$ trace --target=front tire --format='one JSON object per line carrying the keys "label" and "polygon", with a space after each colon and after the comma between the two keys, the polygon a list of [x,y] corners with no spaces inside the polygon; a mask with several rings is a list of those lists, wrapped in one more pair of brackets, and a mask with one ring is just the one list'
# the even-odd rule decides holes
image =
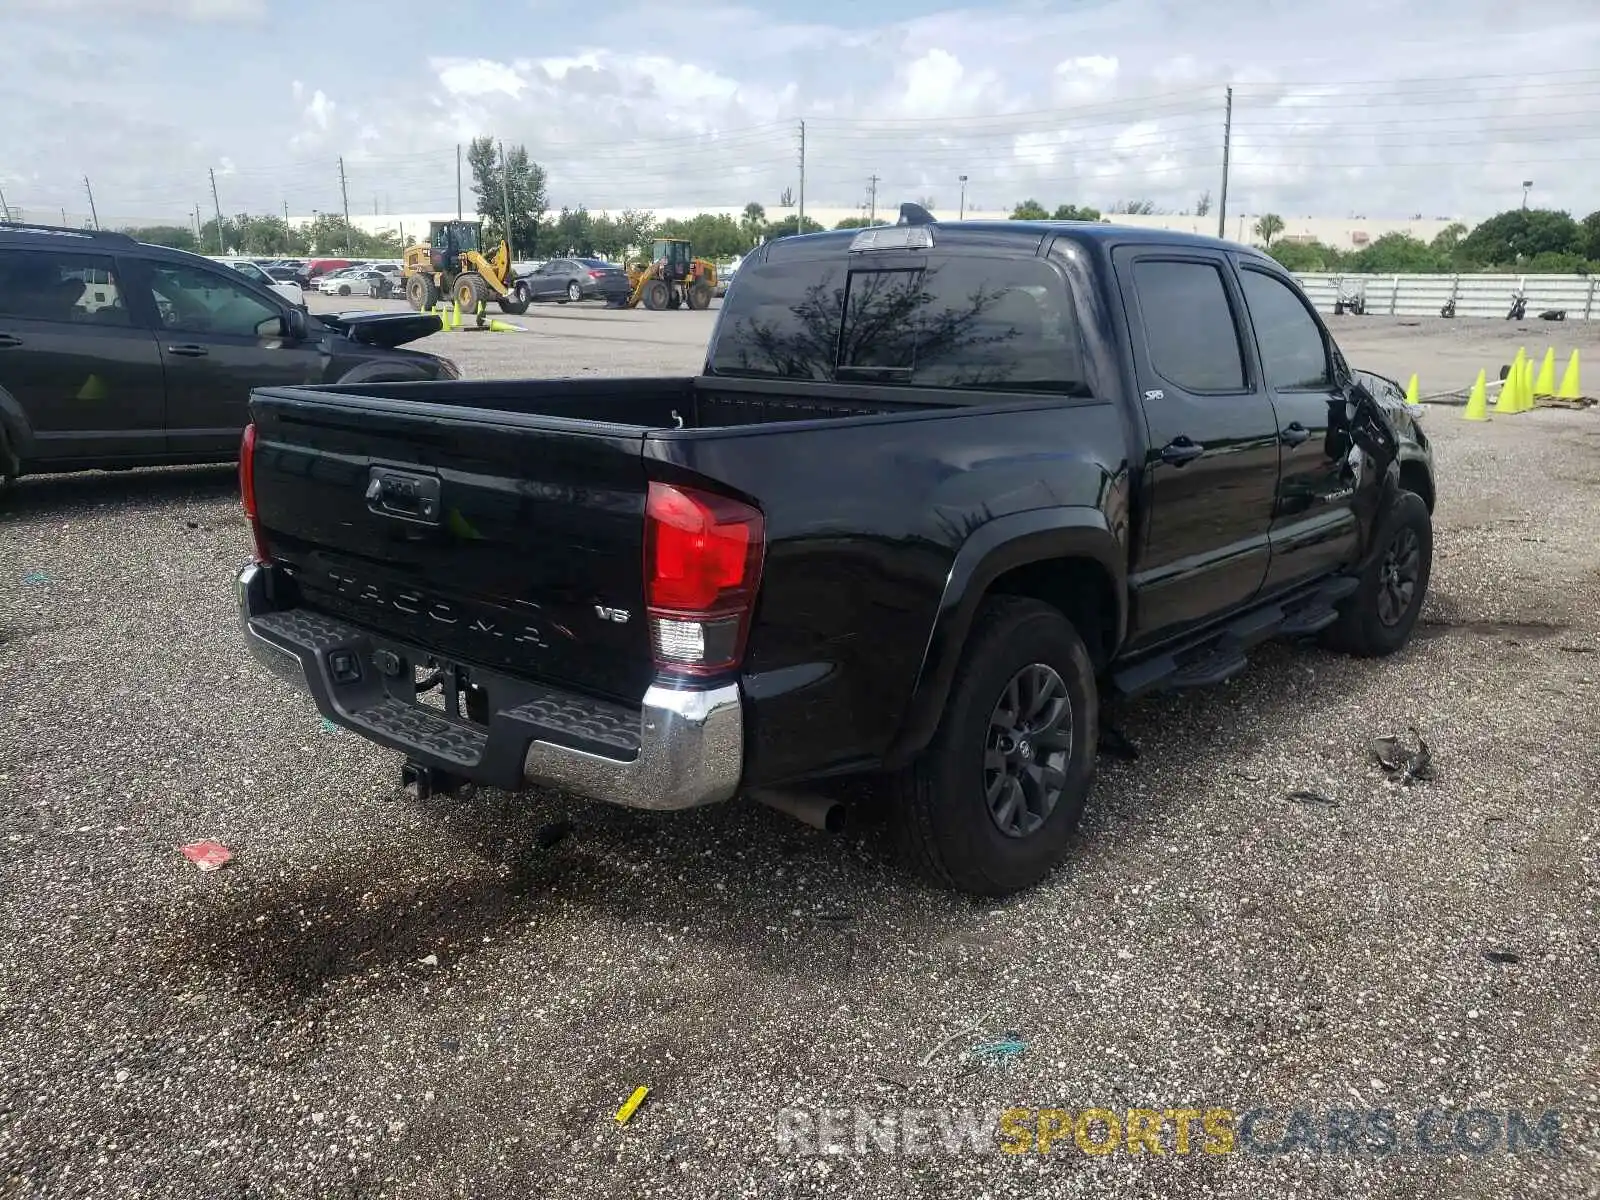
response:
{"label": "front tire", "polygon": [[566,293],[569,302],[578,303],[582,298],[582,291],[581,287],[577,281],[570,281],[567,286]]}
{"label": "front tire", "polygon": [[1326,642],[1328,647],[1361,657],[1382,657],[1395,653],[1407,644],[1419,617],[1431,575],[1432,541],[1431,519],[1424,499],[1414,492],[1399,492],[1380,522],[1373,544],[1375,552],[1361,575],[1358,588],[1342,605],[1340,621],[1329,630]]}
{"label": "front tire", "polygon": [[1092,660],[1074,627],[1058,610],[1032,599],[1001,596],[988,599],[977,614],[934,739],[915,763],[892,779],[890,792],[897,842],[909,865],[931,883],[978,896],[1002,896],[1036,885],[1063,859],[1093,784],[1099,722],[1098,692]]}
{"label": "front tire", "polygon": [[487,281],[477,274],[470,273],[460,276],[453,287],[453,296],[462,309],[471,312],[476,312],[479,304],[487,302],[492,293]]}

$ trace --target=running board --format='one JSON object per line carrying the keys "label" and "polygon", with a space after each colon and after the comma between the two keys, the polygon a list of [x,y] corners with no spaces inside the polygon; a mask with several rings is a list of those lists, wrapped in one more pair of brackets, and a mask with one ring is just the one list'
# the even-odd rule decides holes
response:
{"label": "running board", "polygon": [[1266,641],[1277,638],[1302,638],[1318,634],[1339,620],[1338,604],[1356,590],[1360,581],[1352,576],[1336,576],[1298,595],[1274,600],[1240,615],[1221,626],[1211,628],[1185,644],[1166,649],[1114,672],[1111,681],[1115,693],[1126,699],[1158,690],[1209,687],[1241,673],[1248,664],[1248,651]]}

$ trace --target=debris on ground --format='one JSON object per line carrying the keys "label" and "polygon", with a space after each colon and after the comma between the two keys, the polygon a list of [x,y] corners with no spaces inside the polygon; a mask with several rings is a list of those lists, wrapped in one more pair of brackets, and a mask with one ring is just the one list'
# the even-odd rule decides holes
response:
{"label": "debris on ground", "polygon": [[919,1062],[919,1066],[924,1067],[928,1066],[936,1056],[950,1044],[962,1036],[974,1033],[988,1021],[991,1014],[986,1012],[982,1017],[964,1026],[937,1043]]}
{"label": "debris on ground", "polygon": [[49,577],[44,571],[33,571],[24,577],[22,582],[26,585],[35,585],[44,584],[49,582]]}
{"label": "debris on ground", "polygon": [[1483,955],[1488,961],[1500,964],[1516,964],[1521,962],[1521,954],[1508,950],[1484,950]]}
{"label": "debris on ground", "polygon": [[1008,1066],[1013,1058],[1025,1053],[1026,1047],[1025,1043],[1017,1032],[1009,1031],[1001,1039],[973,1047],[972,1054],[980,1063],[992,1069]]}
{"label": "debris on ground", "polygon": [[1338,806],[1339,802],[1336,798],[1329,797],[1319,792],[1308,789],[1300,789],[1289,793],[1286,798],[1292,802],[1317,804],[1332,807]]}
{"label": "debris on ground", "polygon": [[643,1085],[634,1090],[627,1100],[616,1113],[615,1119],[618,1124],[626,1124],[642,1103],[648,1094],[649,1089]]}
{"label": "debris on ground", "polygon": [[1368,752],[1387,774],[1408,786],[1415,782],[1431,780],[1433,776],[1431,753],[1427,744],[1415,726],[1409,726],[1407,731],[1416,744],[1409,747],[1399,735],[1388,735],[1372,739],[1368,744]]}
{"label": "debris on ground", "polygon": [[232,859],[232,853],[226,846],[214,841],[203,840],[187,844],[180,848],[182,854],[204,872],[217,871]]}

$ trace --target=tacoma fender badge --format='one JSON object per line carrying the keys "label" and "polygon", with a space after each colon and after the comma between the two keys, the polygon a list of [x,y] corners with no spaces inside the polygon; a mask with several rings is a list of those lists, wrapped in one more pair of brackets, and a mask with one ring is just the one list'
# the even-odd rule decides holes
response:
{"label": "tacoma fender badge", "polygon": [[1164,389],[1153,389],[1144,392],[1143,396],[1144,402],[1150,402],[1161,401],[1165,399]]}
{"label": "tacoma fender badge", "polygon": [[600,605],[594,605],[595,615],[602,620],[618,624],[626,624],[630,619],[631,614],[628,610]]}

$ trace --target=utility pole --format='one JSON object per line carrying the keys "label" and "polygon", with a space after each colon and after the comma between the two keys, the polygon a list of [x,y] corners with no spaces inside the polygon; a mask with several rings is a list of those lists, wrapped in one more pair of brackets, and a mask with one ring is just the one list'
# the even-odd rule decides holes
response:
{"label": "utility pole", "polygon": [[456,143],[456,171],[458,220],[462,220],[463,214],[462,165],[462,150],[461,143]]}
{"label": "utility pole", "polygon": [[879,176],[874,174],[869,177],[869,223],[875,223],[875,217],[877,186],[880,180]]}
{"label": "utility pole", "polygon": [[95,203],[89,178],[85,176],[84,181],[89,204],[91,211],[91,218],[94,229],[98,231],[100,228]]}
{"label": "utility pole", "polygon": [[799,123],[799,183],[796,234],[804,234],[805,206],[806,138],[805,123],[802,119]]}
{"label": "utility pole", "polygon": [[197,203],[194,208],[193,214],[195,226],[195,233],[197,246],[202,245],[202,227],[200,215],[200,205]]}
{"label": "utility pole", "polygon": [[209,171],[214,202],[219,250],[219,254],[226,254],[226,248],[223,235],[223,222],[215,176],[215,171],[213,167]]}
{"label": "utility pole", "polygon": [[283,202],[283,211],[285,224],[287,225],[289,221],[289,206],[286,198]]}
{"label": "utility pole", "polygon": [[1227,201],[1230,167],[1231,145],[1232,90],[1230,85],[1226,91],[1226,100],[1221,190],[1218,208],[1218,238],[1224,238],[1227,212]]}
{"label": "utility pole", "polygon": [[507,257],[508,263],[514,260],[511,217],[511,210],[509,194],[509,163],[504,150],[503,142],[498,142],[502,168],[503,202],[505,221],[505,237],[507,248]]}
{"label": "utility pole", "polygon": [[4,196],[3,189],[0,189],[0,224],[10,223],[10,211],[5,201]]}
{"label": "utility pole", "polygon": [[351,238],[347,184],[342,157],[340,156],[338,161],[343,207],[345,231],[345,253],[347,257],[351,252]]}
{"label": "utility pole", "polygon": [[960,184],[960,205],[958,213],[958,219],[964,219],[965,194],[968,177],[965,173],[958,177]]}

